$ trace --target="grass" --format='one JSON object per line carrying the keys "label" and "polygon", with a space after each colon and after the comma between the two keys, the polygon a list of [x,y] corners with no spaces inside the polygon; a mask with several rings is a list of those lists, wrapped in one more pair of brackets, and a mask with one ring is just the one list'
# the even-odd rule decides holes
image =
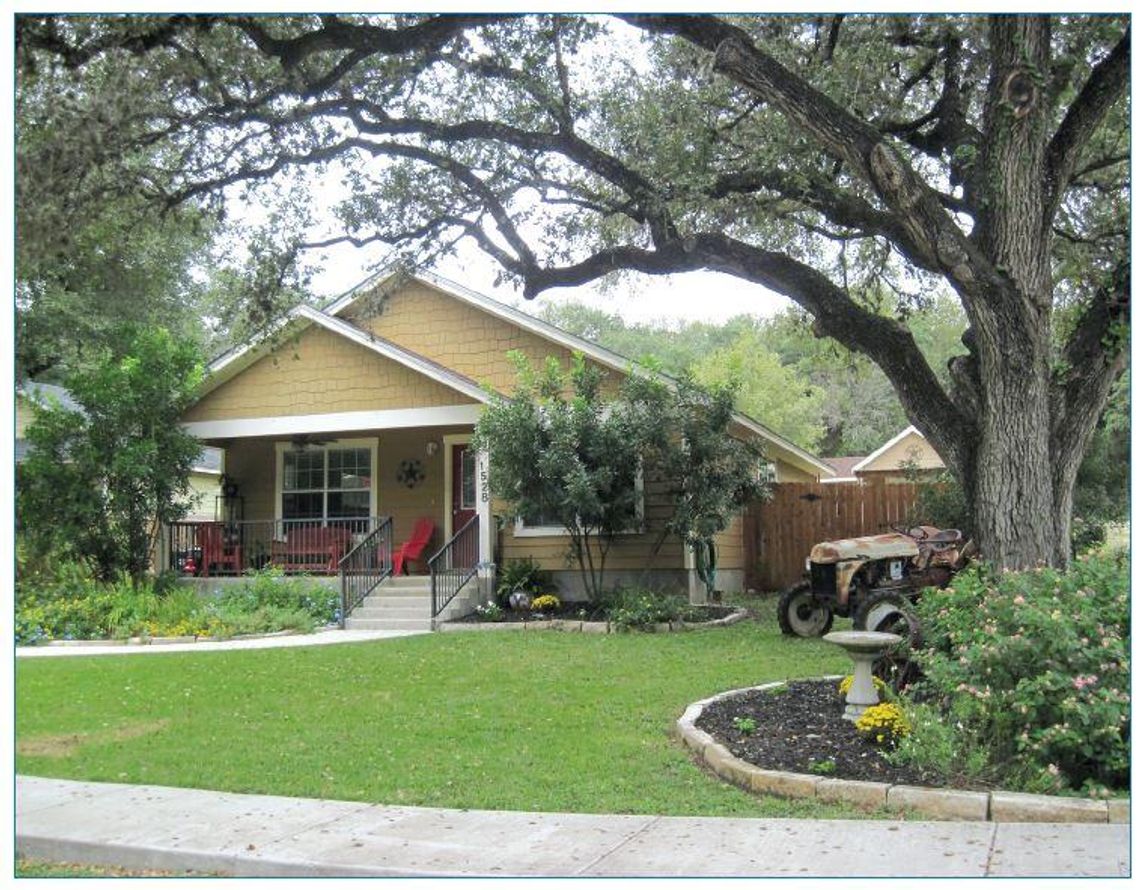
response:
{"label": "grass", "polygon": [[783,639],[769,614],[764,621],[677,634],[451,633],[327,647],[18,660],[16,667],[16,766],[20,773],[81,780],[140,783],[394,804],[509,810],[810,817],[856,817],[866,814],[847,806],[753,796],[727,785],[700,769],[669,732],[687,704],[721,691],[776,680],[845,671],[847,656],[823,641]]}
{"label": "grass", "polygon": [[14,877],[21,878],[93,878],[144,877],[148,878],[171,877],[206,876],[195,872],[175,872],[152,870],[131,869],[114,866],[104,866],[51,862],[26,859],[17,855],[14,868]]}

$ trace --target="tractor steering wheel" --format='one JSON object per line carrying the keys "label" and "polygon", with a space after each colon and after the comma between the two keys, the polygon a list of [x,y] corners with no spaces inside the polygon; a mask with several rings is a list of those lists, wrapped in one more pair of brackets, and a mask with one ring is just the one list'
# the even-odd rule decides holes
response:
{"label": "tractor steering wheel", "polygon": [[920,542],[926,539],[928,535],[924,528],[920,526],[907,527],[891,523],[888,526],[897,533],[913,538],[916,542]]}

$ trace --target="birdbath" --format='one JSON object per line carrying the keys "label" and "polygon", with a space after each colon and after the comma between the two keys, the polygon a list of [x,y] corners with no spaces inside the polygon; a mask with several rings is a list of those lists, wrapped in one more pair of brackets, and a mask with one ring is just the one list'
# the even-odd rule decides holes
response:
{"label": "birdbath", "polygon": [[872,666],[875,660],[883,655],[891,648],[902,641],[902,637],[896,634],[870,631],[840,631],[827,634],[822,638],[843,648],[854,662],[853,681],[846,697],[844,719],[855,722],[867,708],[878,703],[879,699],[872,677]]}

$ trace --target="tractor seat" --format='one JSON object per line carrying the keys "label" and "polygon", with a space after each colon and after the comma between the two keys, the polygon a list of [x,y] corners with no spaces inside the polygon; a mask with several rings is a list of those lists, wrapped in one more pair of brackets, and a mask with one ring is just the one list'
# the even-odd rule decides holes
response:
{"label": "tractor seat", "polygon": [[959,543],[962,539],[962,534],[960,530],[954,529],[941,530],[920,542],[927,545],[947,546]]}

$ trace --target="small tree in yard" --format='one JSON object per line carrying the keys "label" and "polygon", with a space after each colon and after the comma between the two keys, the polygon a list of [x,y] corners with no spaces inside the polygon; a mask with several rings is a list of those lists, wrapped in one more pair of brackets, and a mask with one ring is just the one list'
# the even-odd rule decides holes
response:
{"label": "small tree in yard", "polygon": [[69,410],[57,404],[36,407],[34,420],[25,433],[31,449],[18,478],[17,513],[20,529],[35,552],[64,554],[90,559],[104,579],[125,571],[137,582],[145,574],[161,523],[177,520],[189,509],[189,474],[202,446],[179,425],[179,414],[189,405],[203,372],[195,346],[175,340],[165,329],[126,331],[124,352],[107,355],[92,372],[71,377],[66,384],[82,411]]}
{"label": "small tree in yard", "polygon": [[735,390],[730,384],[703,388],[685,376],[670,388],[659,378],[630,377],[624,393],[634,404],[641,404],[651,436],[652,458],[669,484],[672,511],[664,530],[678,536],[694,553],[697,572],[705,587],[706,598],[716,591],[718,557],[714,536],[725,530],[745,503],[768,496],[771,490],[762,471],[763,459],[759,446],[751,439],[730,436]]}
{"label": "small tree in yard", "polygon": [[732,389],[725,386],[708,392],[686,379],[671,387],[658,377],[629,374],[618,393],[606,399],[602,392],[602,372],[577,355],[568,375],[553,358],[538,375],[520,355],[515,355],[521,382],[512,398],[495,397],[478,424],[473,445],[489,452],[489,487],[522,518],[564,528],[570,533],[570,549],[591,600],[603,592],[606,559],[616,536],[639,523],[640,477],[651,472],[667,481],[673,510],[662,534],[676,534],[696,553],[698,569],[710,593],[716,587],[715,535],[726,528],[741,504],[764,493],[757,448],[727,435],[732,416]]}
{"label": "small tree in yard", "polygon": [[563,527],[569,532],[571,553],[580,570],[587,595],[595,601],[602,590],[606,559],[615,536],[638,522],[638,482],[643,431],[637,428],[635,415],[606,404],[601,395],[602,372],[577,355],[568,374],[554,358],[549,359],[540,373],[536,373],[519,353],[511,353],[519,373],[519,386],[512,398],[497,397],[485,411],[476,430],[473,445],[490,453],[489,483],[492,493],[508,502],[517,515],[534,522]]}

